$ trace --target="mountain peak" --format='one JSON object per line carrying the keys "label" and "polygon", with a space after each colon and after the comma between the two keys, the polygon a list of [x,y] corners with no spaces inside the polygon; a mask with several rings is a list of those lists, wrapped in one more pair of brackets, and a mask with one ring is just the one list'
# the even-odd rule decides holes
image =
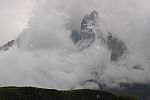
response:
{"label": "mountain peak", "polygon": [[94,18],[98,18],[99,16],[97,11],[95,10],[93,10],[90,15]]}
{"label": "mountain peak", "polygon": [[[95,10],[94,10],[89,14],[84,16],[83,20],[82,18],[81,26],[81,30],[79,31],[73,30],[71,36],[72,39],[74,43],[78,45],[83,49],[85,49],[91,46],[94,42],[94,41],[98,40],[99,42],[99,40],[105,44],[108,50],[109,49],[111,53],[111,55],[110,60],[113,61],[118,61],[124,54],[127,50],[127,48],[124,42],[117,37],[112,33],[110,32],[106,32],[105,35],[104,35],[104,33],[100,33],[101,31],[102,30],[98,29],[97,28],[99,24],[98,20],[99,18],[98,12]],[[96,35],[98,34],[102,34],[100,38],[98,38],[100,37]],[[105,36],[106,35],[106,37],[103,36]]]}
{"label": "mountain peak", "polygon": [[86,29],[87,30],[92,30],[92,28],[94,28],[97,24],[97,19],[99,18],[98,13],[98,12],[94,10],[95,11],[92,11],[89,15],[85,15],[81,23],[81,31]]}
{"label": "mountain peak", "polygon": [[95,30],[97,26],[98,20],[97,22],[98,16],[98,12],[95,10],[94,10],[89,14],[85,15],[81,22],[81,27],[80,31],[73,30],[71,36],[72,39],[74,43],[79,45],[82,49],[89,47],[95,40],[95,38],[96,30]]}

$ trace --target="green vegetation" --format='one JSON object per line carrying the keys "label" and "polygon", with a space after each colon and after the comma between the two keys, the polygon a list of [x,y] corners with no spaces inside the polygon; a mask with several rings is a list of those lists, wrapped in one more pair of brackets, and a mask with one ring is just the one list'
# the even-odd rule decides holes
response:
{"label": "green vegetation", "polygon": [[0,100],[136,100],[135,98],[131,97],[122,97],[116,96],[110,93],[102,91],[94,90],[83,89],[77,90],[64,91],[60,91],[52,89],[46,89],[30,87],[1,87],[0,90]]}

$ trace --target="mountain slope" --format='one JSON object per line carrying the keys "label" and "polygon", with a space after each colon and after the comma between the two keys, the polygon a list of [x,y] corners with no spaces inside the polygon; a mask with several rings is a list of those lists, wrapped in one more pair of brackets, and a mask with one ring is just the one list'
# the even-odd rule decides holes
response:
{"label": "mountain slope", "polygon": [[131,97],[125,97],[117,96],[107,92],[95,90],[82,89],[78,90],[62,91],[60,91],[52,89],[32,88],[34,87],[2,87],[4,88],[0,88],[0,100],[136,100],[135,98]]}
{"label": "mountain slope", "polygon": [[[81,27],[80,31],[74,30],[72,30],[71,38],[74,44],[75,44],[82,48],[83,49],[81,50],[86,49],[92,45],[96,40],[100,40],[107,48],[111,53],[111,55],[110,60],[113,61],[117,61],[122,58],[122,57],[128,50],[128,49],[124,42],[113,34],[114,33],[108,32],[105,33],[105,34],[101,32],[101,30],[99,28],[99,17],[98,12],[94,10],[95,11],[92,11],[89,15],[85,15],[81,22]],[[0,51],[6,51],[10,49],[13,45],[15,45],[16,40],[13,40],[9,41],[9,42],[5,44],[0,47]]]}
{"label": "mountain slope", "polygon": [[95,11],[92,11],[89,15],[85,15],[83,19],[82,18],[81,27],[80,31],[74,30],[72,32],[71,37],[74,43],[75,44],[76,44],[83,49],[85,49],[91,46],[94,42],[94,41],[99,40],[106,45],[107,49],[111,52],[111,55],[110,60],[113,61],[117,61],[124,55],[127,50],[128,52],[128,50],[124,42],[117,37],[112,33],[110,32],[106,32],[105,34],[100,31],[103,31],[99,29],[99,17],[98,12],[94,10]]}
{"label": "mountain slope", "polygon": [[12,40],[8,42],[0,47],[0,51],[6,51],[10,49],[15,43],[15,40]]}

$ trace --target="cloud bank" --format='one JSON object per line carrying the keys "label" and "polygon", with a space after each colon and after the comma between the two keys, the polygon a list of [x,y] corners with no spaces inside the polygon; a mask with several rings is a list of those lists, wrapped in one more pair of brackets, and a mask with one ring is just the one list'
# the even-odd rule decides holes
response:
{"label": "cloud bank", "polygon": [[[100,83],[109,85],[107,87],[118,87],[120,83],[128,83],[130,84],[135,83],[150,84],[150,76],[149,72],[150,58],[149,52],[150,48],[149,43],[149,16],[150,9],[148,0],[142,0],[144,1],[136,0],[91,0],[40,0],[35,2],[36,6],[33,11],[33,15],[30,20],[27,26],[19,35],[17,39],[17,45],[12,48],[7,52],[1,51],[0,56],[0,86],[8,86],[12,85],[23,86],[37,86],[42,87],[62,89],[81,88],[98,88],[97,84],[93,83],[82,83],[88,80],[95,80]],[[70,38],[71,30],[74,29],[80,30],[80,25],[81,21],[85,14],[89,14],[92,10],[96,10],[99,12],[101,29],[104,32],[109,31],[115,34],[125,42],[128,48],[130,53],[126,60],[123,60],[119,62],[110,62],[110,52],[105,47],[100,44],[96,42],[89,48],[83,51],[80,51],[79,48],[74,45]]]}

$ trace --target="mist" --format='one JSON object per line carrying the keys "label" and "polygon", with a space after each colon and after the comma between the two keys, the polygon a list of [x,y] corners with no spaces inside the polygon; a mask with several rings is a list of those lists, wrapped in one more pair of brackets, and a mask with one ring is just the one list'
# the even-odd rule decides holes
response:
{"label": "mist", "polygon": [[0,26],[0,45],[4,44],[10,40],[11,40],[17,37],[20,32],[21,32],[23,28],[25,28],[27,23],[29,19],[32,16],[32,12],[31,14],[33,7],[34,9],[34,2],[31,1],[33,0],[15,0],[11,1],[7,0],[0,0],[0,23],[1,21]]}
{"label": "mist", "polygon": [[[91,0],[52,0],[38,0],[34,2],[36,6],[32,9],[30,17],[27,18],[27,23],[25,28],[24,26],[16,39],[17,44],[9,50],[0,52],[0,86],[36,86],[40,87],[61,89],[84,88],[98,88],[97,84],[91,83],[82,85],[82,82],[89,80],[96,80],[103,84],[107,84],[108,87],[120,87],[119,84],[123,83],[134,84],[132,83],[149,84],[150,82],[150,67],[149,69],[150,63],[150,48],[149,44],[150,40],[149,28],[150,8],[150,0]],[[72,29],[80,30],[80,24],[85,14],[89,14],[92,10],[97,10],[99,14],[100,20],[100,28],[102,32],[112,32],[117,36],[124,41],[128,48],[129,54],[126,60],[122,60],[118,62],[111,62],[109,58],[111,52],[106,49],[103,45],[96,42],[90,47],[82,51],[74,44],[70,38],[70,36]],[[140,66],[140,69],[135,69],[134,66]]]}

